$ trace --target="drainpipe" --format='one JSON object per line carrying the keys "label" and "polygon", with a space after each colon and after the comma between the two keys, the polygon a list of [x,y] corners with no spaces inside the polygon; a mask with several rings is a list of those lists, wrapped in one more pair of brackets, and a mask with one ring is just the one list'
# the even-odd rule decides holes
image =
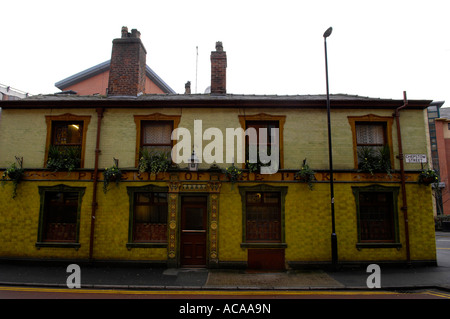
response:
{"label": "drainpipe", "polygon": [[93,262],[94,231],[95,227],[96,210],[98,206],[97,200],[98,168],[98,162],[100,151],[99,147],[100,143],[101,121],[103,117],[104,108],[96,108],[98,121],[97,124],[97,135],[96,139],[95,158],[94,170],[93,179],[93,192],[92,203],[91,224],[89,254],[89,260]]}
{"label": "drainpipe", "polygon": [[403,158],[404,158],[403,154],[401,134],[400,125],[400,116],[399,111],[408,106],[408,104],[406,95],[406,91],[403,92],[404,99],[404,103],[401,107],[396,108],[394,116],[396,120],[397,132],[399,153],[398,158],[400,163],[401,177],[402,206],[401,209],[404,215],[405,229],[406,252],[407,256],[407,263],[410,264],[410,251],[409,234],[408,217],[405,181],[405,175]]}

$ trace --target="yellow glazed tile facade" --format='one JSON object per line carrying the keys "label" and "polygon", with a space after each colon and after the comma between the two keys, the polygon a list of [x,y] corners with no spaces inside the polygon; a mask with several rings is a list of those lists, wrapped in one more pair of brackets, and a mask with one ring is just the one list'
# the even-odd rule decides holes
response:
{"label": "yellow glazed tile facade", "polygon": [[[260,109],[246,109],[245,113],[238,109],[211,108],[205,113],[200,109],[162,108],[144,109],[109,109],[103,114],[101,145],[102,154],[99,159],[99,168],[112,166],[112,157],[119,159],[121,167],[131,168],[135,166],[136,128],[133,115],[148,115],[158,113],[166,115],[181,115],[179,127],[188,129],[191,133],[191,142],[194,143],[194,120],[202,119],[202,133],[209,128],[219,128],[223,133],[223,163],[218,163],[219,167],[226,168],[226,143],[225,136],[226,128],[240,128],[238,115],[251,115],[263,113]],[[70,109],[52,110],[31,110],[26,113],[15,110],[2,110],[2,123],[0,127],[0,149],[5,149],[9,152],[0,152],[0,167],[6,167],[14,161],[14,156],[24,157],[24,168],[44,168],[46,126],[45,115],[75,114],[92,116],[87,131],[86,141],[85,168],[94,168],[97,115],[95,111],[85,110],[81,112]],[[328,169],[327,136],[325,121],[326,117],[324,110],[271,110],[264,113],[276,116],[286,116],[284,127],[284,169],[298,169],[304,157],[316,169]],[[351,113],[345,110],[334,110],[332,116],[333,149],[335,169],[353,169],[352,135],[347,116],[360,116],[370,114],[381,116],[392,116],[392,110],[352,110]],[[402,126],[404,139],[403,146],[405,153],[428,153],[426,141],[422,135],[426,128],[422,110],[411,110],[402,114],[401,121],[407,124]],[[397,135],[394,124],[392,135],[394,159],[398,154]],[[407,164],[405,169],[420,169],[420,164]],[[199,169],[207,169],[211,164],[201,163]],[[211,141],[205,140],[202,142],[203,150]],[[398,162],[394,161],[394,167],[398,169]],[[14,123],[23,123],[19,127]],[[299,126],[298,123],[308,123]]]}
{"label": "yellow glazed tile facade", "polygon": [[[0,257],[35,258],[87,259],[89,255],[91,221],[92,182],[58,181],[51,182],[35,181],[24,181],[19,185],[17,199],[11,199],[12,186],[10,182],[6,183],[1,191],[2,212],[0,216],[0,241],[3,243],[0,248]],[[330,250],[331,221],[329,199],[329,187],[327,183],[315,183],[313,191],[309,190],[306,184],[296,182],[292,183],[270,183],[271,186],[288,186],[285,204],[285,239],[287,246],[285,253],[286,262],[330,262]],[[129,219],[129,198],[126,187],[147,185],[166,186],[167,182],[144,181],[146,182],[122,182],[117,186],[113,183],[105,195],[102,190],[102,183],[98,184],[97,198],[98,206],[96,213],[93,257],[97,260],[126,260],[163,261],[167,260],[168,248],[127,248]],[[38,191],[38,186],[54,186],[60,184],[86,188],[82,201],[80,218],[79,249],[70,248],[36,247],[39,218],[40,197]],[[335,200],[336,230],[338,238],[339,262],[390,261],[403,261],[406,257],[404,222],[403,213],[401,209],[401,193],[398,199],[398,228],[402,248],[356,248],[357,238],[357,218],[354,195],[351,190],[351,186],[367,186],[371,183],[335,183]],[[218,262],[247,262],[247,249],[241,247],[243,226],[241,197],[238,191],[239,182],[233,185],[224,181],[219,195],[218,230]],[[407,185],[407,194],[415,194],[420,196],[408,196],[408,208],[411,261],[433,261],[436,257],[431,197],[429,187],[412,183]],[[245,186],[256,185],[246,182]]]}

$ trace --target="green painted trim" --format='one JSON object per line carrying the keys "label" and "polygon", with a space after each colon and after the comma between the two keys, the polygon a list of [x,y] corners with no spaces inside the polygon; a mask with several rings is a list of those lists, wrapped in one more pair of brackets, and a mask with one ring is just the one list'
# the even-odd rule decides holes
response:
{"label": "green painted trim", "polygon": [[133,248],[167,248],[168,244],[166,243],[154,243],[150,242],[144,243],[134,243],[130,242],[125,244],[128,250],[130,250]]}
{"label": "green painted trim", "polygon": [[[82,198],[84,195],[86,187],[75,187],[69,186],[62,184],[52,186],[38,186],[39,196],[40,194],[40,205],[39,216],[38,233],[36,247],[55,247],[74,248],[78,249],[80,247],[79,240],[79,236],[80,218],[81,212]],[[59,242],[45,242],[42,240],[43,232],[45,197],[46,192],[78,192],[77,222],[76,231],[76,237],[75,242],[71,243]]]}
{"label": "green painted trim", "polygon": [[[356,204],[357,225],[357,229],[358,241],[355,248],[390,248],[394,247],[397,248],[401,248],[401,245],[399,237],[398,212],[398,203],[399,187],[392,187],[380,185],[371,185],[363,187],[352,186],[352,191],[354,195]],[[360,217],[359,194],[361,192],[388,192],[392,193],[393,199],[394,238],[394,243],[385,243],[381,242],[377,243],[371,243],[361,242],[360,223]]]}
{"label": "green painted trim", "polygon": [[36,242],[35,245],[38,248],[45,247],[64,248],[75,248],[77,251],[81,246],[81,244],[79,243],[73,243],[55,242]]}
{"label": "green painted trim", "polygon": [[246,243],[244,242],[240,244],[241,248],[287,248],[287,244],[283,242],[281,243],[272,243],[268,242],[264,243]]}
{"label": "green painted trim", "polygon": [[357,243],[356,246],[357,249],[368,248],[395,248],[399,249],[402,248],[402,244],[400,243],[383,243],[379,242],[381,243]]}
{"label": "green painted trim", "polygon": [[[241,197],[242,207],[242,240],[241,247],[247,248],[248,246],[263,248],[263,244],[273,247],[274,244],[281,245],[287,245],[285,242],[285,198],[288,191],[288,186],[274,186],[266,184],[259,184],[261,185],[249,186],[238,186]],[[279,243],[264,242],[258,243],[247,243],[246,236],[246,203],[245,196],[247,192],[279,192],[281,196],[280,195],[281,209],[280,213],[281,231],[281,242]]]}

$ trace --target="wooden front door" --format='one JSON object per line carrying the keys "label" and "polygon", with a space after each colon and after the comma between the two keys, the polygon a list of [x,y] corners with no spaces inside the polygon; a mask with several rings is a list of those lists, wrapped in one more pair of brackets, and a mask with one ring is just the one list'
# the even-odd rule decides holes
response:
{"label": "wooden front door", "polygon": [[206,267],[206,251],[207,233],[206,229],[207,219],[207,196],[186,196],[182,198],[181,216],[180,261],[182,267]]}

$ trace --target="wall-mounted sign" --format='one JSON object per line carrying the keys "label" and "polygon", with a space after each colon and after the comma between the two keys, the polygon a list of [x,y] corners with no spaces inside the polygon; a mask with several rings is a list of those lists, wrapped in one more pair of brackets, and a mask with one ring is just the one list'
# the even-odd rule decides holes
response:
{"label": "wall-mounted sign", "polygon": [[405,154],[405,157],[406,163],[427,163],[427,158],[426,154]]}

